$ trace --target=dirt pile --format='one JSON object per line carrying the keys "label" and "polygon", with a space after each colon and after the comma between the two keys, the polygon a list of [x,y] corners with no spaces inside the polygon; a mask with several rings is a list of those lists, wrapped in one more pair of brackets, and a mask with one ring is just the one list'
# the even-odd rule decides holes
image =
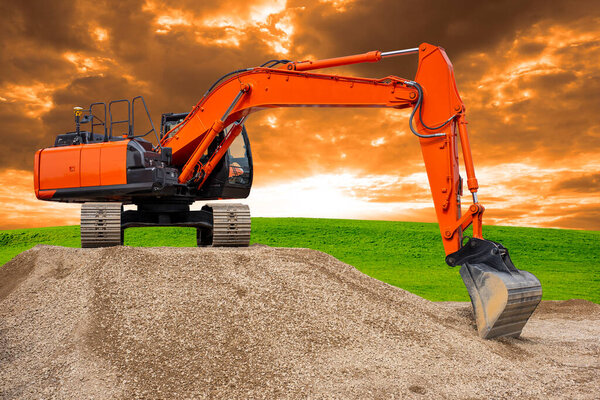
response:
{"label": "dirt pile", "polygon": [[[439,305],[375,280],[328,255],[316,251],[256,246],[244,249],[148,248],[72,249],[41,245],[18,256],[0,269],[0,398],[303,398],[307,397],[364,398],[598,398],[600,373],[600,311],[585,301],[586,317],[573,322],[548,317],[533,319],[520,340],[484,341],[477,337],[467,307]],[[585,332],[573,341],[570,330]]]}

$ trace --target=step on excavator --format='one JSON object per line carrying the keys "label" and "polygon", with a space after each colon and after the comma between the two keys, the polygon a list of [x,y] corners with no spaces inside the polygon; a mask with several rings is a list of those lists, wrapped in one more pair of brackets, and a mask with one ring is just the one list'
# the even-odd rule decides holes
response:
{"label": "step on excavator", "polygon": [[[477,196],[478,189],[466,126],[465,108],[457,89],[452,65],[443,48],[423,42],[418,48],[385,52],[373,51],[363,54],[313,61],[270,60],[258,67],[237,70],[224,75],[212,85],[189,113],[163,113],[160,132],[155,129],[143,97],[94,103],[86,109],[75,107],[75,131],[58,135],[53,146],[35,152],[34,183],[36,197],[42,200],[81,203],[81,247],[98,247],[122,245],[124,229],[131,227],[160,226],[182,226],[196,228],[198,246],[248,246],[250,239],[250,210],[245,204],[209,202],[199,210],[189,209],[194,202],[245,198],[249,195],[253,177],[251,147],[244,123],[253,112],[280,107],[375,107],[397,109],[412,109],[408,124],[420,143],[448,265],[461,266],[460,273],[470,296],[479,335],[483,338],[518,337],[527,321],[541,300],[542,292],[539,280],[532,274],[514,267],[506,247],[482,237],[482,217],[484,209]],[[326,74],[315,70],[360,63],[373,63],[387,58],[418,53],[418,69],[414,81],[394,76],[377,79]],[[473,201],[463,214],[461,207],[463,181],[459,173],[459,141],[467,179],[466,184]],[[136,105],[139,112],[147,114],[149,131],[137,134],[135,125]],[[472,224],[472,238],[463,238],[463,232]],[[144,138],[152,132],[156,138],[156,145]],[[117,110],[128,118],[114,119]],[[133,205],[138,208],[124,211],[123,205]]]}

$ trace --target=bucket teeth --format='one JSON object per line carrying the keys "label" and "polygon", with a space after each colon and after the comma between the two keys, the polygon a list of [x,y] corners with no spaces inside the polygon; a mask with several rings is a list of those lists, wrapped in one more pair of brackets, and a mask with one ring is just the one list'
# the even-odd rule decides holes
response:
{"label": "bucket teeth", "polygon": [[518,337],[529,318],[536,308],[542,298],[542,290],[540,282],[533,274],[515,268],[511,261],[507,251],[501,244],[481,239],[471,239],[462,249],[448,257],[450,265],[461,265],[460,274],[467,288],[471,300],[479,334],[482,338],[489,339],[499,337]]}

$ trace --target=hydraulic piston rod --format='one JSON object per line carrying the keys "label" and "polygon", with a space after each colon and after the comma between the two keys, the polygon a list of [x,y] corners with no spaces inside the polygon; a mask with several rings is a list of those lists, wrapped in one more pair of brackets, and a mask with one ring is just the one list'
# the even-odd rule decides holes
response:
{"label": "hydraulic piston rod", "polygon": [[419,48],[410,48],[408,49],[398,50],[386,52],[382,52],[381,55],[382,58],[392,57],[396,56],[405,55],[416,54],[419,52]]}
{"label": "hydraulic piston rod", "polygon": [[359,63],[372,62],[377,62],[384,58],[403,55],[416,54],[419,52],[419,48],[408,48],[410,49],[405,49],[386,52],[375,51],[354,55],[334,58],[321,60],[311,61],[292,62],[285,64],[281,67],[289,70],[304,71],[318,69],[328,68]]}

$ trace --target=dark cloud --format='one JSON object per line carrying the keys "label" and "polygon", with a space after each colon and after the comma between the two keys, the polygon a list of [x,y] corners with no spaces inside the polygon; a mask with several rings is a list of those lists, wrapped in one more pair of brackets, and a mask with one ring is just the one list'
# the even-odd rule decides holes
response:
{"label": "dark cloud", "polygon": [[[21,121],[19,129],[29,140],[21,146],[2,144],[18,154],[13,157],[3,159],[1,167],[31,169],[32,155],[37,148],[52,143],[55,135],[72,129],[72,106],[87,106],[90,102],[132,97],[139,94],[145,95],[155,123],[163,112],[184,112],[191,109],[211,83],[223,74],[233,69],[259,64],[270,57],[268,46],[259,38],[260,30],[248,28],[241,38],[239,49],[219,46],[198,40],[195,31],[176,26],[167,34],[158,34],[154,22],[157,16],[140,1],[108,3],[56,1],[52,2],[4,4],[3,8],[7,11],[0,19],[5,31],[1,38],[0,57],[3,67],[0,83],[28,87],[37,82],[50,92],[51,109],[26,118],[21,110],[31,100],[30,96],[1,96],[8,100],[8,106],[2,105],[4,114],[11,123],[0,126],[0,137],[11,137],[16,121]],[[225,6],[232,6],[232,2],[211,2],[211,6],[196,2],[189,9],[193,18],[199,18],[204,10],[213,11]],[[105,42],[98,42],[92,33],[96,26],[106,30],[108,38]],[[95,64],[86,71],[79,70],[87,59]],[[167,10],[170,5],[157,3],[158,13]],[[208,32],[199,28],[201,34],[217,37],[219,32]],[[72,62],[67,59],[67,54],[74,54],[80,58]],[[32,136],[42,136],[43,140],[31,140]]]}
{"label": "dark cloud", "polygon": [[2,39],[18,38],[22,40],[33,40],[42,46],[57,49],[81,50],[89,48],[88,41],[88,34],[85,28],[87,20],[83,18],[84,14],[78,13],[78,8],[74,2],[60,1],[29,0],[20,2],[4,1],[0,5],[0,19],[5,35]]}
{"label": "dark cloud", "polygon": [[[488,52],[502,40],[510,40],[516,33],[541,21],[570,22],[578,18],[597,14],[600,9],[600,4],[591,0],[578,2],[540,0],[524,2],[516,0],[486,1],[461,0],[457,1],[436,0],[432,1],[360,0],[349,3],[344,12],[336,12],[332,3],[315,4],[302,0],[288,1],[288,7],[297,7],[299,32],[294,36],[294,44],[313,55],[318,48],[324,56],[359,53],[373,49],[390,50],[415,47],[424,41],[443,46],[454,61],[469,52]],[[399,74],[412,78],[415,65],[406,68],[407,60],[399,59],[371,67],[358,67],[361,72]]]}
{"label": "dark cloud", "polygon": [[[36,149],[50,144],[45,139],[44,129],[43,124],[39,120],[31,118],[25,114],[22,105],[10,104],[4,104],[0,106],[0,119],[3,133],[5,133],[2,137],[2,150],[5,154],[6,164],[22,166],[28,166],[33,164],[33,157]],[[24,151],[25,148],[30,151]]]}
{"label": "dark cloud", "polygon": [[561,181],[553,187],[555,190],[564,191],[562,190],[584,193],[600,193],[600,173],[593,173],[591,174],[586,174],[576,177],[565,179]]}
{"label": "dark cloud", "polygon": [[587,206],[580,206],[575,211],[567,209],[560,211],[555,219],[542,225],[552,227],[561,226],[559,227],[592,230],[600,230],[600,207],[596,205],[589,205]]}

